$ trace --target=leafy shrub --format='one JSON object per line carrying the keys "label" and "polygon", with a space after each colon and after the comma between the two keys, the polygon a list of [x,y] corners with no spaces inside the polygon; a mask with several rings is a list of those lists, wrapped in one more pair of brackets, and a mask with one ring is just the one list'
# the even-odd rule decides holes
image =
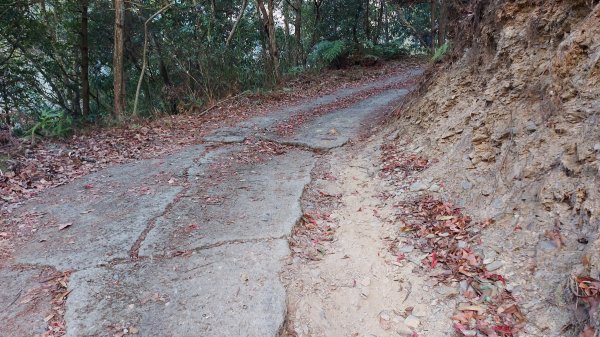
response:
{"label": "leafy shrub", "polygon": [[373,55],[385,60],[397,59],[404,56],[410,55],[410,51],[409,48],[398,43],[393,42],[391,43],[374,45],[370,40],[364,47],[367,54]]}
{"label": "leafy shrub", "polygon": [[301,74],[305,71],[305,68],[302,66],[296,66],[292,67],[287,70],[287,74],[293,76],[297,76]]}
{"label": "leafy shrub", "polygon": [[37,135],[44,137],[66,137],[72,133],[73,120],[70,116],[66,115],[61,111],[55,111],[48,109],[42,111],[38,119],[38,120],[28,132],[32,138],[32,143]]}
{"label": "leafy shrub", "polygon": [[343,40],[335,40],[333,41],[322,41],[316,44],[308,56],[308,63],[310,67],[319,69],[325,67],[338,67],[342,65],[349,54],[350,49]]}
{"label": "leafy shrub", "polygon": [[447,41],[441,46],[437,48],[436,49],[433,56],[432,57],[432,61],[435,62],[440,61],[444,56],[447,52],[450,46],[450,43]]}

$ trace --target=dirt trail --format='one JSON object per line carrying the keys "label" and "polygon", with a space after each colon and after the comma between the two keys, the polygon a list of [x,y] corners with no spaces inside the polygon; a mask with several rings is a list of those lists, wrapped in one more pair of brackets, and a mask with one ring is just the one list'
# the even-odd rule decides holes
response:
{"label": "dirt trail", "polygon": [[[389,183],[380,177],[380,146],[384,140],[372,137],[365,145],[356,146],[351,150],[341,149],[322,159],[316,166],[328,167],[327,174],[337,179],[315,179],[309,188],[326,195],[340,197],[336,207],[332,207],[326,221],[319,220],[320,224],[334,228],[336,232],[331,243],[325,245],[326,252],[311,261],[300,258],[302,250],[296,250],[296,256],[290,260],[282,277],[288,289],[289,320],[285,336],[411,336],[417,332],[427,336],[447,336],[452,326],[450,319],[456,301],[446,298],[455,291],[449,287],[441,286],[425,272],[421,272],[424,266],[416,255],[409,260],[398,261],[389,251],[389,242],[393,229],[385,220],[393,216],[394,209],[381,200],[381,193],[390,190]],[[305,205],[309,209],[318,202],[305,193]]]}
{"label": "dirt trail", "polygon": [[[287,239],[304,214],[300,198],[312,179],[315,163],[330,156],[327,152],[356,140],[365,123],[391,111],[403,98],[420,69],[416,67],[401,74],[328,96],[315,106],[305,107],[300,105],[249,120],[235,127],[217,130],[202,143],[184,149],[166,157],[144,160],[108,168],[58,188],[50,189],[16,210],[8,221],[14,225],[14,239],[0,241],[0,254],[4,255],[1,266],[0,280],[5,286],[0,302],[0,320],[6,323],[0,332],[0,336],[109,336],[277,336],[282,329],[287,314],[286,293],[279,275],[290,252]],[[356,98],[337,108],[328,108],[327,104],[351,96]],[[365,252],[369,262],[376,268],[375,258]],[[373,276],[372,284],[385,289]],[[359,199],[350,202],[372,202]]]}

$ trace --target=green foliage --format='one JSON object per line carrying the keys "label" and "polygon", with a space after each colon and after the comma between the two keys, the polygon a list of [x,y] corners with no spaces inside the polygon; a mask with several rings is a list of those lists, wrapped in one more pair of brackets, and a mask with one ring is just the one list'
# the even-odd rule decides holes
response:
{"label": "green foliage", "polygon": [[54,111],[50,109],[47,109],[42,111],[36,123],[29,129],[28,133],[32,138],[32,142],[34,142],[36,134],[45,137],[60,137],[64,138],[72,133],[73,120],[71,116],[66,115],[61,111]]}
{"label": "green foliage", "polygon": [[336,40],[334,41],[322,41],[316,44],[308,56],[308,64],[312,67],[318,69],[325,67],[331,67],[339,65],[348,55],[350,50],[343,40]]}
{"label": "green foliage", "polygon": [[404,46],[397,42],[382,44],[375,45],[370,40],[364,47],[365,53],[376,56],[381,59],[388,60],[397,59],[404,56],[410,55],[410,49],[406,46]]}
{"label": "green foliage", "polygon": [[[47,106],[64,112],[61,120],[110,125],[113,121],[113,59],[114,9],[109,4],[95,0],[88,1],[88,25],[90,112],[83,115],[81,63],[82,13],[81,2],[53,0],[39,2],[16,1],[0,5],[0,111],[13,133],[20,126],[24,135],[29,126],[36,125],[34,133],[47,132],[48,117],[47,112],[42,119],[39,113]],[[168,9],[149,22],[148,33],[147,65],[139,96],[139,116],[149,118],[165,113],[172,114],[246,90],[272,89],[274,82],[268,50],[268,38],[255,1],[249,1],[229,44],[225,43],[242,9],[243,0],[216,0],[212,1],[174,1]],[[274,1],[275,13],[287,20],[287,25],[277,25],[275,34],[281,72],[289,77],[298,76],[308,69],[316,69],[341,67],[351,63],[350,55],[362,59],[392,59],[426,49],[431,40],[430,7],[427,3],[352,0],[294,1]],[[144,22],[166,4],[163,0],[128,2],[125,18],[125,36],[124,71],[127,111],[131,110],[143,57]],[[295,23],[298,14],[302,25],[297,36]]]}
{"label": "green foliage", "polygon": [[435,62],[440,61],[444,56],[447,52],[450,46],[450,43],[447,41],[441,46],[435,49],[434,55],[432,57],[432,61]]}
{"label": "green foliage", "polygon": [[287,70],[287,74],[293,76],[297,76],[301,74],[305,71],[305,68],[302,66],[296,66],[292,67]]}

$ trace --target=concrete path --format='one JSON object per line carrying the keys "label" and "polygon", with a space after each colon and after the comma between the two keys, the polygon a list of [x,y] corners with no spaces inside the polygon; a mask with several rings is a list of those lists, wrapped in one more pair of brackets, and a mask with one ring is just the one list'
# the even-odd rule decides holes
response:
{"label": "concrete path", "polygon": [[[39,217],[36,222],[53,224],[36,228],[33,237],[14,246],[13,258],[0,269],[0,281],[4,286],[0,299],[0,337],[42,336],[52,318],[45,317],[55,302],[43,289],[49,275],[70,270],[64,313],[68,336],[211,336],[278,336],[286,316],[286,295],[278,275],[289,252],[286,238],[302,215],[300,200],[304,188],[310,181],[317,153],[342,146],[357,135],[363,122],[387,111],[407,94],[406,90],[384,90],[354,105],[308,120],[291,134],[283,136],[274,131],[274,125],[293,115],[310,111],[345,97],[406,80],[421,73],[417,68],[404,74],[356,88],[347,89],[227,128],[217,130],[202,143],[165,158],[147,160],[116,166],[87,176],[71,184],[50,190],[21,208],[15,216],[25,218],[34,214]],[[247,139],[262,139],[266,142],[252,141]]]}

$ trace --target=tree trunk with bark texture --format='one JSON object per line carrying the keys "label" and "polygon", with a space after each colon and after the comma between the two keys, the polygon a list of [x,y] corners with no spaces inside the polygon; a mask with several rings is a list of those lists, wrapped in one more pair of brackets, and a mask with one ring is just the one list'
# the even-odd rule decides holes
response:
{"label": "tree trunk with bark texture", "polygon": [[115,14],[114,41],[113,64],[113,75],[114,97],[114,114],[118,119],[122,119],[124,115],[126,107],[125,96],[124,67],[124,5],[123,0],[114,0]]}
{"label": "tree trunk with bark texture", "polygon": [[311,46],[314,47],[317,43],[319,38],[319,34],[318,27],[321,17],[321,13],[320,11],[322,3],[323,0],[313,0],[315,17],[314,23],[314,27]]}
{"label": "tree trunk with bark texture", "polygon": [[431,10],[430,8],[431,14],[431,48],[432,52],[434,52],[436,47],[436,33],[435,35],[436,29],[436,0],[431,0]]}
{"label": "tree trunk with bark texture", "polygon": [[383,19],[384,11],[386,4],[385,5],[385,0],[381,0],[378,15],[377,22],[376,31],[372,38],[372,40],[373,44],[377,44],[381,35],[382,28],[383,24]]}
{"label": "tree trunk with bark texture", "polygon": [[274,0],[268,0],[267,8],[263,0],[257,0],[259,12],[267,38],[267,42],[269,54],[269,58],[273,79],[275,83],[279,83],[280,76],[279,69],[279,58],[277,45],[276,40],[276,29],[274,19]]}
{"label": "tree trunk with bark texture", "polygon": [[294,32],[296,43],[296,51],[295,55],[296,65],[304,64],[304,50],[302,40],[302,12],[303,0],[297,0],[296,5],[293,7],[295,12],[294,27]]}
{"label": "tree trunk with bark texture", "polygon": [[90,99],[89,76],[89,56],[88,33],[88,7],[89,5],[88,0],[81,0],[81,25],[80,30],[81,34],[80,39],[81,66],[80,70],[81,74],[81,94],[83,106],[82,107],[82,115],[85,116],[89,115],[90,111]]}
{"label": "tree trunk with bark texture", "polygon": [[242,7],[240,12],[228,37],[226,41],[226,46],[229,46],[233,38],[245,11],[248,2],[247,0],[243,0]]}

